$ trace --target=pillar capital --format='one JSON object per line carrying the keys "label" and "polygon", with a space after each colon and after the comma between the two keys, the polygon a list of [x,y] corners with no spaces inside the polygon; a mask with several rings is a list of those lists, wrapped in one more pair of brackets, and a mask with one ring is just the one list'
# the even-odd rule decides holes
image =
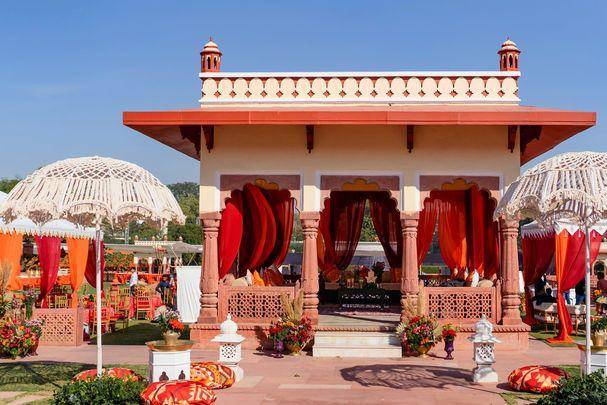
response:
{"label": "pillar capital", "polygon": [[217,232],[218,230],[221,218],[221,212],[204,212],[200,214],[200,218],[203,230],[213,231],[213,228],[217,228]]}

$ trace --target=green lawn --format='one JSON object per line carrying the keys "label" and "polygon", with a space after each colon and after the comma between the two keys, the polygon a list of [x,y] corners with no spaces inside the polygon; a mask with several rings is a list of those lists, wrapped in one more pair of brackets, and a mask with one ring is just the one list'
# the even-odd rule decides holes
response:
{"label": "green lawn", "polygon": [[[573,347],[577,344],[563,343],[549,343],[548,339],[556,337],[557,333],[549,329],[546,333],[544,326],[540,325],[534,325],[529,335],[534,338],[542,341],[548,345],[554,347]],[[585,343],[585,334],[583,330],[580,330],[580,334],[576,336],[577,335],[571,335],[572,339],[576,342],[581,343]]]}
{"label": "green lawn", "polygon": [[[105,345],[144,345],[146,342],[161,339],[161,333],[158,325],[146,320],[147,321],[130,321],[128,328],[122,329],[122,323],[118,323],[118,331],[111,333],[107,333],[103,335],[102,342]],[[189,339],[189,330],[186,325],[186,330],[181,335],[180,339]],[[91,344],[96,344],[96,339],[94,336],[91,340]]]}

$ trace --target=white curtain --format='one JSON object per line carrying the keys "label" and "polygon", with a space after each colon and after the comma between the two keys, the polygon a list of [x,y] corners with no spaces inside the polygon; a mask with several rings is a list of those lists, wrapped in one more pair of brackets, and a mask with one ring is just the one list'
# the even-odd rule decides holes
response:
{"label": "white curtain", "polygon": [[200,301],[201,293],[200,289],[201,267],[199,266],[176,266],[177,278],[177,308],[184,323],[193,323],[197,321],[200,310]]}

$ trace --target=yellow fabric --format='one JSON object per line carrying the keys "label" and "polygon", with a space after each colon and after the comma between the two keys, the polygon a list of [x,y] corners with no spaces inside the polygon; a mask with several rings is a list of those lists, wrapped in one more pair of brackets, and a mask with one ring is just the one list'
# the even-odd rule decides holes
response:
{"label": "yellow fabric", "polygon": [[253,274],[253,285],[258,286],[265,286],[265,284],[258,271],[254,271]]}
{"label": "yellow fabric", "polygon": [[22,285],[19,279],[19,275],[21,271],[21,259],[23,248],[23,235],[16,233],[10,234],[0,233],[0,264],[5,262],[11,265],[11,271],[7,287],[9,291],[21,290]]}
{"label": "yellow fabric", "polygon": [[70,272],[70,283],[73,291],[72,298],[72,307],[78,307],[78,298],[77,291],[80,287],[84,279],[87,261],[89,246],[89,240],[84,238],[81,239],[67,238],[68,255]]}

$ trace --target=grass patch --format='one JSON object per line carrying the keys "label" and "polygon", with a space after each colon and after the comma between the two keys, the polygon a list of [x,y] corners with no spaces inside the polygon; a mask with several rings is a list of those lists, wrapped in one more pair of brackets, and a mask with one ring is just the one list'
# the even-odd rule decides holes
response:
{"label": "grass patch", "polygon": [[[0,363],[0,391],[46,392],[53,392],[71,379],[76,374],[83,371],[95,368],[95,364],[75,363],[66,363],[51,361],[31,361],[24,362]],[[122,367],[129,368],[146,377],[148,372],[148,365],[105,365],[105,367]]]}
{"label": "grass patch", "polygon": [[546,344],[552,347],[575,347],[577,343],[585,343],[585,334],[581,330],[579,335],[571,335],[571,336],[575,343],[552,343],[547,340],[553,338],[557,336],[558,332],[548,331],[547,333],[542,325],[533,325],[529,336],[542,341]]}
{"label": "grass patch", "polygon": [[[104,334],[102,340],[103,345],[144,345],[146,342],[161,339],[161,333],[158,325],[146,320],[144,321],[130,321],[128,328],[122,328],[122,324],[120,324],[120,328],[114,332]],[[181,335],[180,339],[189,339],[190,333],[188,326]],[[92,337],[90,344],[96,344],[96,338]]]}

